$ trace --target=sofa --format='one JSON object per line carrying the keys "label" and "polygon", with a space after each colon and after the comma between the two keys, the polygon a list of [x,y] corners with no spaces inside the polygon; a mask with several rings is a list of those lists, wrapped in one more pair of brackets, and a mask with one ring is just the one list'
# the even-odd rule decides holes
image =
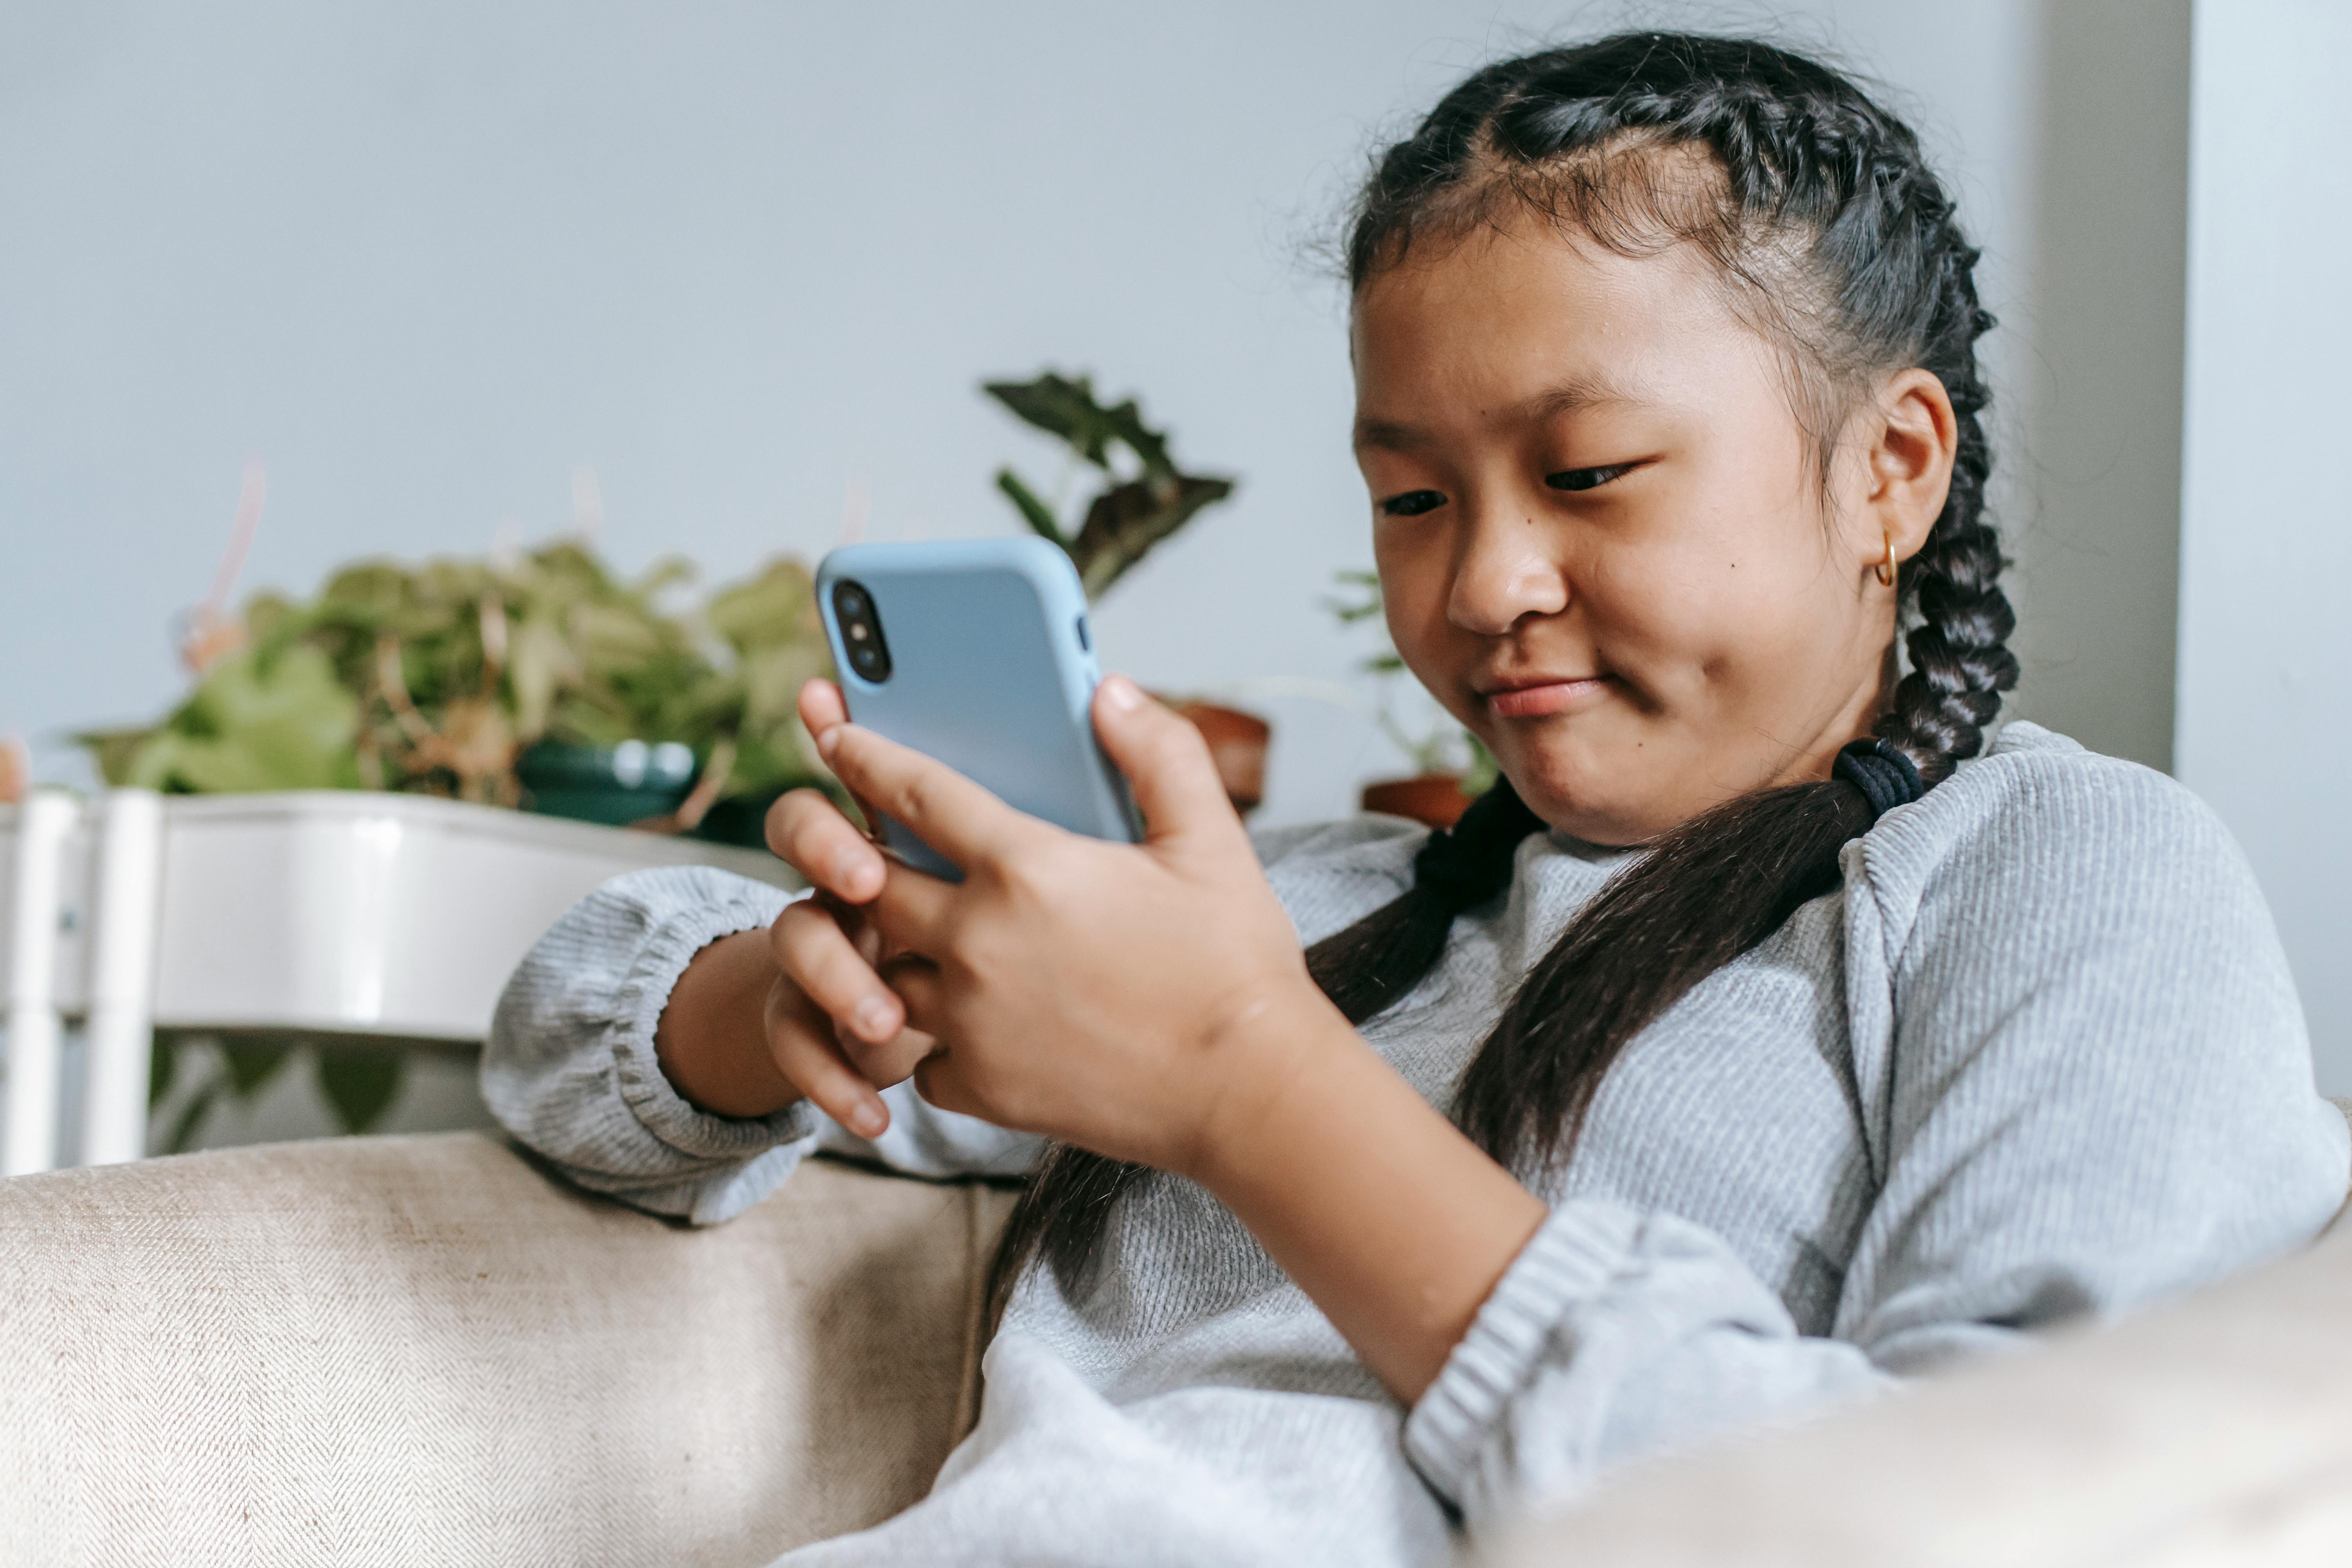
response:
{"label": "sofa", "polygon": [[[0,1563],[759,1564],[787,1547],[875,1522],[916,1500],[975,1413],[985,1329],[980,1282],[1013,1194],[998,1185],[929,1184],[819,1159],[741,1219],[698,1232],[581,1194],[498,1138],[468,1133],[277,1144],[0,1181]],[[1490,1563],[1842,1568],[1890,1564],[2352,1564],[2352,1222],[2305,1251],[2199,1293],[1860,1407],[1633,1467],[1570,1507],[1487,1549]]]}

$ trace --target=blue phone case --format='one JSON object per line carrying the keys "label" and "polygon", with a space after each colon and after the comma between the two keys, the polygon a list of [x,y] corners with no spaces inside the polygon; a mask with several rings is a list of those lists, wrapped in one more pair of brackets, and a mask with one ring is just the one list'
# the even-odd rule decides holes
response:
{"label": "blue phone case", "polygon": [[[1065,553],[1045,539],[1017,538],[845,545],[824,557],[816,576],[816,597],[849,710],[854,721],[950,765],[1017,809],[1081,834],[1131,843],[1141,837],[1127,787],[1093,735],[1089,704],[1098,676],[1080,580]],[[866,596],[889,668],[878,681],[861,675],[845,637],[837,595],[845,583]],[[952,880],[959,871],[901,824],[884,817],[883,840],[910,864]]]}

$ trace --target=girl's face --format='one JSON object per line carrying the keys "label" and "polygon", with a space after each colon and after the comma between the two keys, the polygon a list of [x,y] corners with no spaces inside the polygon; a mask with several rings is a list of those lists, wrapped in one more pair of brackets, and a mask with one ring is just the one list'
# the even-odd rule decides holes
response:
{"label": "girl's face", "polygon": [[1915,552],[1941,507],[1950,471],[1954,418],[1940,384],[1922,370],[1895,375],[1840,434],[1826,494],[1772,347],[1730,312],[1704,261],[1685,246],[1647,258],[1623,258],[1528,223],[1422,248],[1369,280],[1355,300],[1356,450],[1374,503],[1375,551],[1391,631],[1403,661],[1448,710],[1487,745],[1537,815],[1579,837],[1606,846],[1644,841],[1729,798],[1772,784],[1827,777],[1837,747],[1866,732],[1887,690],[1896,595],[1874,578],[1891,541],[1898,561]]}

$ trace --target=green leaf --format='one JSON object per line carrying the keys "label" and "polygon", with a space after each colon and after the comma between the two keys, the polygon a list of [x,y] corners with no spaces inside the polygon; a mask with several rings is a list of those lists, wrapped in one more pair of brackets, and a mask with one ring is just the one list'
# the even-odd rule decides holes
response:
{"label": "green leaf", "polygon": [[638,599],[649,601],[669,587],[692,581],[698,574],[698,568],[691,561],[682,556],[672,554],[658,558],[630,585],[629,592]]}
{"label": "green leaf", "polygon": [[[1108,408],[1097,398],[1089,377],[1046,371],[1028,382],[984,382],[982,390],[1024,421],[1063,440],[1075,456],[1104,471],[1113,482],[1089,504],[1075,534],[1064,532],[1052,512],[1009,468],[1000,469],[995,480],[1034,531],[1062,545],[1076,567],[1088,599],[1099,598],[1116,580],[1204,508],[1230,498],[1235,484],[1228,478],[1181,473],[1170,454],[1168,435],[1145,425],[1139,404],[1131,397]],[[1127,464],[1113,465],[1113,448],[1122,448],[1133,458],[1133,478]]]}
{"label": "green leaf", "polygon": [[1106,412],[1096,400],[1088,376],[1067,377],[1047,371],[1028,382],[984,382],[982,390],[1027,424],[1062,438],[1076,455],[1097,467],[1108,467],[1108,445],[1112,436]]}
{"label": "green leaf", "polygon": [[398,1096],[404,1079],[404,1058],[394,1052],[319,1052],[313,1064],[316,1081],[345,1133],[365,1132],[380,1120]]}
{"label": "green leaf", "polygon": [[1012,500],[1030,528],[1035,532],[1066,552],[1070,548],[1050,508],[1009,468],[1001,468],[994,478],[997,488]]}
{"label": "green leaf", "polygon": [[1465,731],[1464,734],[1470,758],[1469,764],[1463,773],[1461,786],[1465,793],[1475,797],[1492,787],[1499,776],[1499,766],[1491,753],[1475,736]]}
{"label": "green leaf", "polygon": [[125,729],[78,731],[70,737],[74,743],[89,752],[101,777],[110,785],[119,786],[127,784],[141,749],[153,732],[151,729]]}
{"label": "green leaf", "polygon": [[165,1152],[176,1154],[187,1152],[200,1125],[218,1098],[225,1081],[216,1069],[215,1076],[205,1081],[183,1108],[165,1142]]}
{"label": "green leaf", "polygon": [[1373,572],[1360,570],[1343,570],[1335,574],[1335,580],[1341,587],[1357,590],[1352,597],[1328,596],[1324,604],[1344,626],[1381,616],[1384,611],[1378,574]]}
{"label": "green leaf", "polygon": [[514,709],[514,730],[518,739],[526,744],[540,738],[548,726],[557,696],[564,685],[581,679],[581,662],[551,616],[536,614],[523,618],[510,632],[507,677]]}
{"label": "green leaf", "polygon": [[290,1046],[268,1043],[223,1042],[220,1050],[229,1087],[238,1100],[250,1100],[268,1085],[284,1067],[293,1049]]}
{"label": "green leaf", "polygon": [[1203,508],[1228,499],[1235,487],[1230,479],[1208,476],[1181,475],[1160,479],[1148,477],[1113,487],[1097,498],[1089,508],[1083,525],[1069,548],[1089,600],[1099,599],[1114,582]]}
{"label": "green leaf", "polygon": [[747,720],[766,727],[791,721],[796,715],[798,693],[809,679],[830,672],[830,664],[815,647],[785,646],[762,650],[744,660],[740,672],[742,710]]}
{"label": "green leaf", "polygon": [[159,1034],[152,1037],[151,1044],[150,1079],[148,1096],[148,1108],[151,1114],[169,1094],[173,1082],[178,1059],[176,1051],[168,1038]]}
{"label": "green leaf", "polygon": [[703,611],[708,623],[741,655],[781,647],[822,648],[822,635],[815,613],[813,579],[806,567],[795,560],[781,557],[769,562],[758,574],[713,595]]}
{"label": "green leaf", "polygon": [[1108,408],[1098,402],[1088,376],[1066,377],[1050,370],[1027,382],[985,382],[982,390],[1026,423],[1061,438],[1077,457],[1099,468],[1110,468],[1110,447],[1115,444],[1129,449],[1148,479],[1173,479],[1178,474],[1168,450],[1167,436],[1144,425],[1139,405],[1132,398]]}
{"label": "green leaf", "polygon": [[221,661],[182,707],[140,743],[123,766],[121,782],[183,793],[227,793],[243,791],[349,787],[356,783],[357,701],[338,681],[328,658],[316,648],[297,644],[271,660],[248,648]]}
{"label": "green leaf", "polygon": [[322,602],[346,610],[379,616],[394,613],[409,598],[409,575],[391,561],[377,560],[360,563],[339,571],[329,582],[321,595]]}

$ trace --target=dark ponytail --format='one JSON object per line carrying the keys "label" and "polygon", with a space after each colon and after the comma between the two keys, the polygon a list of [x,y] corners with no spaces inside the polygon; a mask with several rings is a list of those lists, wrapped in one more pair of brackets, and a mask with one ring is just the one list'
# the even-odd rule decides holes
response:
{"label": "dark ponytail", "polygon": [[[1998,539],[1982,514],[1992,458],[1980,417],[1990,400],[1973,344],[1993,323],[1975,294],[1973,248],[1910,130],[1840,74],[1804,58],[1754,41],[1644,32],[1499,62],[1471,76],[1374,164],[1347,241],[1348,273],[1355,289],[1423,240],[1454,238],[1517,206],[1628,255],[1693,243],[1710,258],[1734,305],[1780,349],[1822,459],[1870,377],[1915,365],[1938,376],[1953,403],[1959,436],[1949,496],[1925,542],[1896,579],[1910,666],[1870,740],[1845,748],[1829,781],[1768,789],[1728,802],[1666,833],[1580,912],[1522,984],[1463,1077],[1453,1112],[1466,1134],[1499,1161],[1532,1177],[1559,1170],[1608,1070],[1633,1038],[1708,975],[1771,935],[1798,906],[1839,886],[1841,850],[1891,805],[1914,798],[1974,753],[2017,676]],[[1454,919],[1507,889],[1519,841],[1542,826],[1505,780],[1417,855],[1410,890],[1307,952],[1309,973],[1352,1023],[1364,1023],[1402,997],[1441,958]],[[1069,1291],[1080,1291],[1115,1201],[1142,1170],[1064,1145],[1045,1155],[999,1251],[992,1291],[999,1308],[1022,1268],[1041,1251]]]}

